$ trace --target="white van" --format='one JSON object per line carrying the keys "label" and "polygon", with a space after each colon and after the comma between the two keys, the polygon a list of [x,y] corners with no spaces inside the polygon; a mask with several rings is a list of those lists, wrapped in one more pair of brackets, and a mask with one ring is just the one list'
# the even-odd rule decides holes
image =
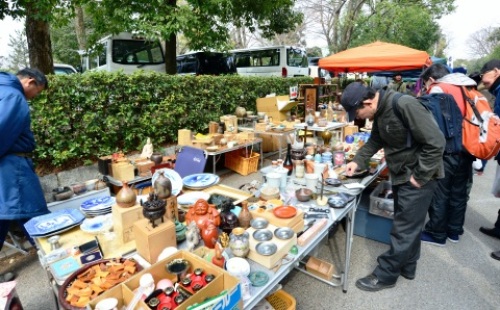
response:
{"label": "white van", "polygon": [[166,73],[164,52],[159,40],[152,41],[130,33],[123,32],[117,35],[110,35],[100,40],[96,48],[98,55],[84,57],[84,70],[103,70],[111,72],[122,70],[126,73],[131,73],[141,69]]}
{"label": "white van", "polygon": [[275,46],[271,47],[265,47],[241,49],[229,51],[233,56],[233,60],[239,75],[254,76],[277,76],[286,77],[307,76],[309,73],[308,62],[305,49],[300,47],[286,46]]}

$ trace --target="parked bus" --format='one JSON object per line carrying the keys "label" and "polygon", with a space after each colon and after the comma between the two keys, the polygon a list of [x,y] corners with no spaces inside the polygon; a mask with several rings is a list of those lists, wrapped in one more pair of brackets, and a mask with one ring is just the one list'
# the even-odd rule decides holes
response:
{"label": "parked bus", "polygon": [[140,69],[162,72],[166,72],[164,52],[159,40],[154,41],[148,40],[142,37],[129,33],[123,32],[117,35],[110,35],[100,40],[97,46],[97,55],[84,57],[84,70],[103,70],[111,72],[122,70],[126,73],[131,73]]}
{"label": "parked bus", "polygon": [[226,54],[219,52],[194,52],[176,56],[177,68],[177,73],[180,74],[205,75],[216,75],[237,73],[233,63],[232,57]]}
{"label": "parked bus", "polygon": [[272,47],[265,47],[241,49],[231,51],[237,71],[238,75],[257,76],[279,76],[284,77],[307,76],[309,73],[308,62],[305,49],[300,47],[284,46],[274,46]]}

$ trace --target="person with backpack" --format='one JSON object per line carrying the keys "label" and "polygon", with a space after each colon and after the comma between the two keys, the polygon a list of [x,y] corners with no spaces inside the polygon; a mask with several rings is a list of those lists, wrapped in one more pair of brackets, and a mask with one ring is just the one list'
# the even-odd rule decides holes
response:
{"label": "person with backpack", "polygon": [[445,246],[447,240],[456,243],[464,232],[463,228],[468,198],[467,186],[472,179],[472,162],[476,159],[462,147],[462,117],[465,113],[465,107],[466,103],[461,89],[462,86],[476,86],[476,82],[462,73],[450,73],[448,68],[442,64],[433,64],[422,73],[421,77],[426,87],[428,94],[449,94],[453,97],[452,103],[457,112],[453,117],[460,120],[456,129],[457,134],[460,134],[457,147],[446,149],[443,155],[445,178],[438,180],[429,211],[429,219],[420,238],[423,242],[438,246]]}
{"label": "person with backpack", "polygon": [[[484,85],[495,98],[494,109],[495,114],[500,115],[500,59],[494,59],[487,62],[482,68],[480,72],[481,81]],[[493,228],[480,227],[480,231],[486,235],[500,239],[500,209],[498,210],[498,216]],[[497,260],[500,260],[500,250],[491,253],[491,257]],[[500,154],[495,157],[499,165],[500,163]],[[497,167],[498,170],[500,167]]]}
{"label": "person with backpack", "polygon": [[[391,89],[378,91],[355,82],[348,85],[342,93],[341,104],[347,112],[350,122],[356,117],[374,120],[370,138],[358,151],[355,157],[346,167],[346,173],[349,177],[357,170],[366,169],[370,158],[383,147],[391,179],[394,199],[394,219],[392,228],[390,249],[378,257],[378,265],[371,274],[356,281],[356,286],[360,289],[368,291],[377,291],[395,286],[399,276],[412,280],[416,275],[417,262],[420,256],[420,236],[433,193],[436,187],[436,179],[444,176],[442,157],[445,144],[445,140],[430,112],[412,96],[402,96],[397,101],[398,108],[407,126],[393,112],[393,98],[398,93]],[[410,132],[413,142],[409,147],[406,140]]]}
{"label": "person with backpack", "polygon": [[402,76],[402,75],[398,73],[393,76],[393,80],[388,86],[388,88],[402,93],[407,93],[407,86],[405,82],[403,81]]}

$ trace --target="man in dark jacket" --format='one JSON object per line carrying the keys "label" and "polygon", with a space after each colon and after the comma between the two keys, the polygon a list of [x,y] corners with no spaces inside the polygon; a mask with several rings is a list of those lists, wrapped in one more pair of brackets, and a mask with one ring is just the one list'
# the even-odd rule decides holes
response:
{"label": "man in dark jacket", "polygon": [[[494,109],[494,114],[500,115],[500,59],[493,59],[488,62],[482,67],[480,76],[483,84],[495,98]],[[495,237],[500,239],[500,209],[498,212],[498,217],[495,223],[493,228],[480,227],[480,231],[485,234],[490,236]],[[500,260],[500,250],[491,253],[491,257],[497,260]],[[495,157],[495,158],[500,165],[500,154]]]}
{"label": "man in dark jacket", "polygon": [[[35,147],[34,135],[30,128],[31,123],[30,112],[27,100],[34,98],[48,86],[47,80],[44,74],[37,70],[26,68],[14,75],[0,71],[0,133],[0,190],[0,250],[2,249],[11,221],[17,221],[24,231],[24,224],[33,217],[45,214],[49,212],[38,177],[35,173],[31,155]],[[34,245],[33,240],[29,238],[30,242]]]}
{"label": "man in dark jacket", "polygon": [[[420,255],[420,235],[436,184],[435,178],[442,178],[444,174],[442,157],[445,144],[445,139],[431,113],[412,96],[402,96],[396,102],[407,126],[397,117],[393,110],[393,98],[396,92],[392,90],[385,90],[375,91],[358,83],[352,83],[347,86],[342,95],[341,103],[348,113],[350,121],[356,118],[367,118],[374,121],[370,139],[357,153],[353,160],[346,167],[346,174],[351,175],[358,169],[367,169],[366,164],[373,155],[383,148],[393,187],[394,203],[394,219],[392,228],[390,249],[378,257],[378,264],[373,273],[356,281],[356,286],[362,290],[375,291],[395,286],[397,280],[400,275],[410,280],[415,278],[417,262]],[[411,135],[411,141],[407,140]]]}

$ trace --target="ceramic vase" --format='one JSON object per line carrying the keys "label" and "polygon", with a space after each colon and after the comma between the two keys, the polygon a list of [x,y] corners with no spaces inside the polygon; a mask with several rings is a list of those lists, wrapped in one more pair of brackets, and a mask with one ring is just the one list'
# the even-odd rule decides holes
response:
{"label": "ceramic vase", "polygon": [[123,208],[128,208],[134,206],[136,203],[136,195],[134,191],[129,187],[127,182],[122,182],[123,185],[121,190],[116,194],[116,201],[117,205]]}
{"label": "ceramic vase", "polygon": [[155,165],[160,165],[162,163],[163,159],[163,155],[160,153],[159,153],[156,152],[151,155],[150,160],[154,162]]}
{"label": "ceramic vase", "polygon": [[218,238],[218,229],[212,221],[205,221],[205,224],[203,229],[201,233],[201,236],[204,242],[205,246],[211,249],[213,249],[214,248]]}
{"label": "ceramic vase", "polygon": [[170,197],[170,196],[172,192],[172,184],[169,178],[165,177],[163,171],[159,171],[159,175],[154,184],[153,183],[155,193],[158,195],[158,198],[163,199]]}
{"label": "ceramic vase", "polygon": [[242,257],[243,258],[247,256],[249,251],[249,233],[244,229],[240,227],[234,228],[230,235],[229,246],[233,255],[238,257]]}
{"label": "ceramic vase", "polygon": [[221,219],[221,223],[220,227],[222,231],[228,234],[230,234],[232,230],[233,229],[237,227],[238,227],[239,223],[238,218],[232,211],[231,213],[231,208],[233,207],[232,202],[228,201],[225,201],[221,206],[222,211],[221,211],[220,215]]}
{"label": "ceramic vase", "polygon": [[238,217],[239,226],[245,229],[246,229],[250,227],[250,223],[252,219],[252,215],[249,210],[248,207],[248,202],[246,201],[244,201],[240,204],[242,204],[242,208]]}

